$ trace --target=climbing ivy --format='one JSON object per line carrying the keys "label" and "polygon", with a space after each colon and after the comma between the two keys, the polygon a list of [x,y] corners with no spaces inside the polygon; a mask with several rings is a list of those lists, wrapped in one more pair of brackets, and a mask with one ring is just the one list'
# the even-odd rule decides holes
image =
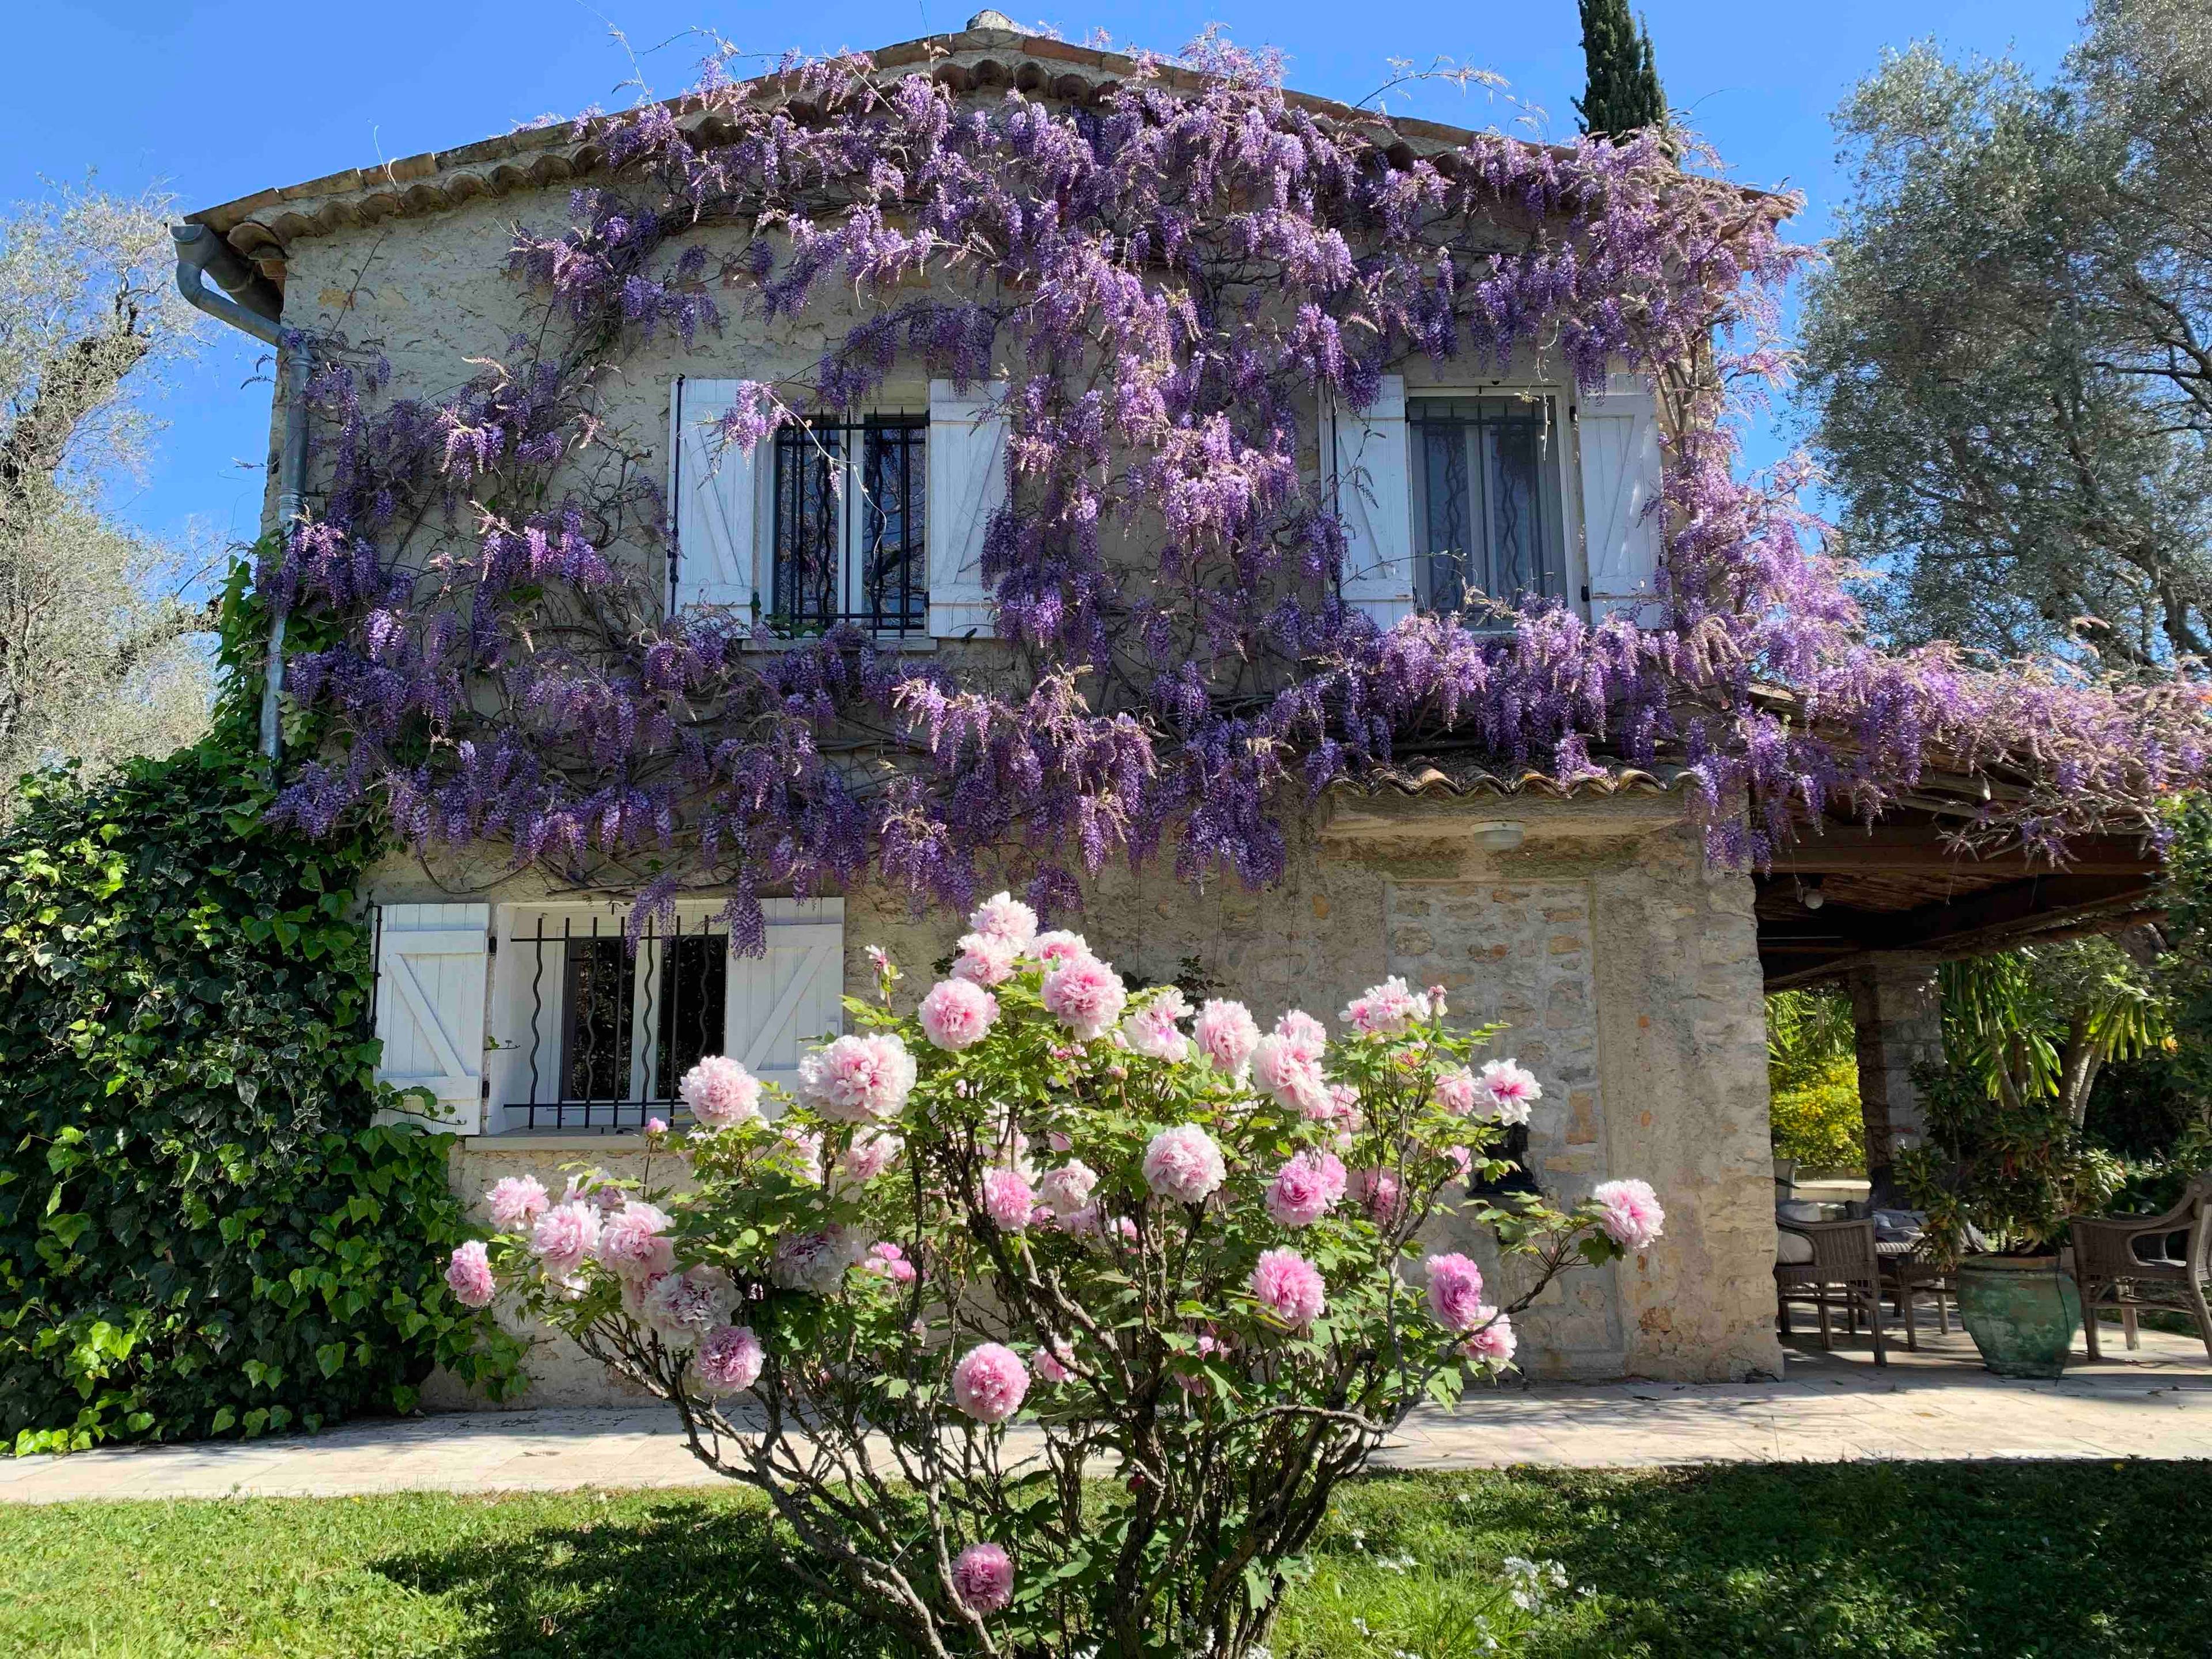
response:
{"label": "climbing ivy", "polygon": [[225,607],[226,690],[212,736],[198,745],[90,781],[65,769],[23,780],[17,821],[0,838],[0,1104],[9,1137],[0,1151],[0,1426],[16,1453],[76,1449],[104,1440],[247,1435],[411,1407],[434,1362],[500,1393],[517,1376],[515,1344],[453,1302],[435,1269],[461,1228],[445,1171],[452,1138],[374,1122],[394,1095],[374,1079],[372,944],[352,893],[379,841],[359,825],[317,842],[269,825],[270,789],[250,746],[258,684],[246,667],[260,624],[240,572]]}

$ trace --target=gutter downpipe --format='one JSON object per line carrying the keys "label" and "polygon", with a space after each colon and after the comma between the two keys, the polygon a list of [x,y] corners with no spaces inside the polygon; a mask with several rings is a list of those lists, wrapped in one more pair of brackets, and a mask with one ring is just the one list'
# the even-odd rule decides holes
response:
{"label": "gutter downpipe", "polygon": [[[176,283],[184,299],[198,310],[278,349],[278,400],[285,416],[276,477],[276,524],[286,532],[303,511],[307,426],[307,389],[310,357],[305,341],[296,335],[289,345],[283,339],[281,294],[253,265],[206,225],[187,224],[171,228],[177,251]],[[273,767],[281,752],[280,701],[283,687],[287,612],[278,610],[271,617],[260,714],[260,750]],[[210,276],[222,292],[207,285]]]}

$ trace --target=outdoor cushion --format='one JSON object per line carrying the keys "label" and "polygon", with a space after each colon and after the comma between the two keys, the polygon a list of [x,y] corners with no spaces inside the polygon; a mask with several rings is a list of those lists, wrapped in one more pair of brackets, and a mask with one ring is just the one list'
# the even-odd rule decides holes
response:
{"label": "outdoor cushion", "polygon": [[1814,1259],[1814,1252],[1812,1241],[1803,1235],[1782,1229],[1778,1235],[1778,1261],[1784,1265],[1802,1265],[1810,1263]]}
{"label": "outdoor cushion", "polygon": [[1818,1202],[1808,1200],[1784,1200],[1776,1204],[1777,1220],[1800,1223],[1815,1223],[1825,1219],[1821,1206]]}

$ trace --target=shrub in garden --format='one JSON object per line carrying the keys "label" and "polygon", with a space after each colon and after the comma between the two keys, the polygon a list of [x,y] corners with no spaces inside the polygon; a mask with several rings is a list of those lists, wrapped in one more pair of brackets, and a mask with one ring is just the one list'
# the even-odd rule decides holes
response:
{"label": "shrub in garden", "polygon": [[163,760],[137,760],[89,786],[60,774],[27,781],[20,813],[0,841],[0,1443],[18,1452],[69,1449],[112,1438],[163,1439],[313,1426],[361,1413],[410,1409],[421,1379],[439,1359],[495,1392],[513,1372],[514,1345],[457,1304],[423,1256],[461,1237],[461,1213],[447,1185],[447,1138],[372,1123],[394,1094],[374,1081],[371,946],[350,890],[374,845],[358,835],[313,842],[267,823],[268,784],[219,736]]}
{"label": "shrub in garden", "polygon": [[1649,1245],[1663,1219],[1648,1186],[1620,1181],[1566,1212],[1532,1197],[1474,1215],[1534,1266],[1526,1292],[1506,1305],[1464,1255],[1423,1255],[1414,1238],[1486,1168],[1502,1123],[1526,1118],[1536,1082],[1510,1060],[1474,1064],[1490,1033],[1450,1030],[1442,994],[1388,981],[1345,1008],[1338,1036],[1299,1010],[1264,1028],[1242,1005],[1216,1000],[1194,1011],[1172,986],[1133,993],[1073,934],[1037,934],[1027,908],[1000,895],[978,911],[951,977],[899,1012],[896,969],[877,951],[880,1001],[849,1003],[854,1030],[810,1054],[782,1112],[733,1060],[708,1059],[683,1085],[699,1127],[677,1139],[696,1184],[683,1193],[581,1173],[563,1194],[510,1179],[489,1194],[500,1235],[456,1250],[448,1273],[463,1301],[510,1304],[551,1321],[618,1373],[672,1402],[704,1462],[766,1492],[802,1544],[797,1577],[893,1626],[927,1654],[1252,1653],[1340,1481],[1359,1469],[1408,1411],[1510,1363],[1513,1315],[1561,1272]]}

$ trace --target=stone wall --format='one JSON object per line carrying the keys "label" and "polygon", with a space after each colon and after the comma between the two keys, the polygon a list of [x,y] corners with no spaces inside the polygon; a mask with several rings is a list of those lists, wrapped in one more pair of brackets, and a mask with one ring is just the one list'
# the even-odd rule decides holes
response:
{"label": "stone wall", "polygon": [[[1641,1175],[1657,1188],[1669,1215],[1663,1240],[1613,1270],[1571,1273],[1522,1318],[1522,1364],[1536,1376],[1725,1380],[1780,1369],[1772,1325],[1773,1228],[1761,988],[1747,878],[1708,873],[1674,800],[1531,803],[1512,808],[1528,837],[1519,851],[1486,854],[1472,846],[1465,803],[1417,804],[1389,812],[1341,800],[1292,823],[1296,854],[1284,883],[1262,895],[1219,884],[1195,893],[1164,872],[1102,879],[1075,926],[1127,973],[1166,981],[1190,962],[1267,1020],[1287,1006],[1306,1006],[1334,1027],[1344,1003],[1387,972],[1447,988],[1455,1017],[1504,1025],[1494,1048],[1534,1069],[1545,1091],[1531,1123],[1531,1170],[1547,1194],[1571,1202],[1611,1176]],[[960,930],[956,917],[918,915],[898,896],[866,889],[847,895],[847,985],[854,995],[870,991],[865,946],[885,945],[918,990]],[[531,1172],[557,1189],[563,1164],[592,1158],[623,1173],[642,1173],[635,1137],[496,1138],[467,1141],[454,1159],[455,1188],[472,1200],[501,1174]],[[540,1352],[530,1405],[611,1401],[622,1395],[573,1348],[556,1341]],[[420,874],[395,863],[373,887],[380,898],[420,898]],[[1478,1237],[1443,1224],[1437,1246],[1487,1249]],[[459,1404],[450,1387],[431,1398]]]}

